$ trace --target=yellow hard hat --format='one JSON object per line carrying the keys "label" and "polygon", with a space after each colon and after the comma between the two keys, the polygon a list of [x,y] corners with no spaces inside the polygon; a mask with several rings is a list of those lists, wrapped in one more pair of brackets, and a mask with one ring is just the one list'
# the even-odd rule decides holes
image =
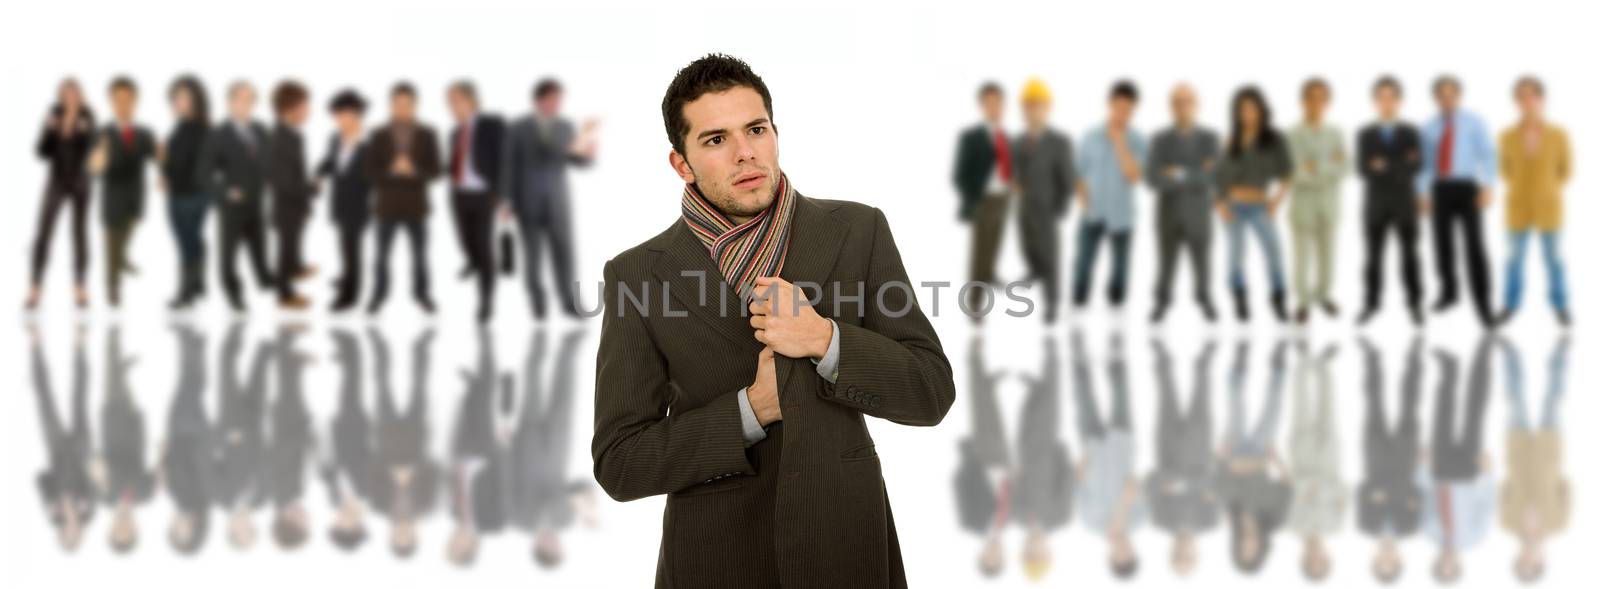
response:
{"label": "yellow hard hat", "polygon": [[1021,100],[1024,103],[1037,102],[1047,103],[1051,102],[1051,94],[1047,85],[1040,79],[1036,77],[1028,80],[1023,89],[1021,95]]}

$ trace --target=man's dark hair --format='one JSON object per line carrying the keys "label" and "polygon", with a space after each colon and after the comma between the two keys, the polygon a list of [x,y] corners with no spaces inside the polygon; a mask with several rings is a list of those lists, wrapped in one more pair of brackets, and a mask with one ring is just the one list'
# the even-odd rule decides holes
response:
{"label": "man's dark hair", "polygon": [[977,95],[978,100],[982,100],[987,96],[991,94],[1003,96],[1003,92],[1002,88],[997,82],[991,81],[985,81],[979,88]]}
{"label": "man's dark hair", "polygon": [[1525,75],[1518,78],[1513,86],[1513,99],[1525,87],[1532,89],[1537,96],[1543,97],[1545,92],[1544,85],[1540,79],[1532,75]]}
{"label": "man's dark hair", "polygon": [[448,88],[448,92],[454,93],[458,93],[467,98],[474,106],[478,105],[478,96],[475,85],[469,80],[462,79],[452,83]]}
{"label": "man's dark hair", "polygon": [[138,91],[136,82],[130,77],[123,75],[119,75],[112,80],[109,86],[109,92],[114,93],[120,90],[125,90],[137,95]]}
{"label": "man's dark hair", "polygon": [[289,550],[297,548],[304,544],[308,535],[308,531],[305,526],[283,515],[274,518],[273,531],[274,539],[282,549]]}
{"label": "man's dark hair", "polygon": [[1400,81],[1392,75],[1383,75],[1376,80],[1373,86],[1372,92],[1375,97],[1381,90],[1387,88],[1393,91],[1397,97],[1403,96],[1403,90]]}
{"label": "man's dark hair", "polygon": [[329,107],[329,111],[334,114],[346,111],[353,111],[358,115],[362,114],[366,111],[367,104],[365,100],[360,94],[353,90],[349,89],[345,89],[336,94],[330,102]]}
{"label": "man's dark hair", "polygon": [[400,81],[393,86],[390,93],[390,97],[392,98],[404,95],[415,100],[416,96],[416,89],[410,82],[404,81]]}
{"label": "man's dark hair", "polygon": [[1308,96],[1314,91],[1320,89],[1331,96],[1331,86],[1323,77],[1311,77],[1302,84],[1301,91],[1302,99]]}
{"label": "man's dark hair", "polygon": [[1136,557],[1124,562],[1111,561],[1110,566],[1113,576],[1120,580],[1129,580],[1135,577],[1139,568],[1139,561]]}
{"label": "man's dark hair", "polygon": [[334,545],[348,552],[352,552],[363,544],[367,537],[366,531],[364,526],[351,529],[333,528],[330,532],[330,539]]}
{"label": "man's dark hair", "polygon": [[680,154],[685,154],[685,138],[690,130],[689,123],[683,115],[684,106],[706,94],[723,92],[737,87],[747,87],[756,91],[762,98],[770,120],[773,116],[771,95],[761,78],[743,61],[727,55],[713,53],[696,60],[679,71],[670,84],[662,101],[662,112],[666,130],[674,150]]}
{"label": "man's dark hair", "polygon": [[309,99],[309,93],[306,87],[298,82],[291,80],[280,83],[274,90],[272,100],[275,113],[281,116],[304,103]]}
{"label": "man's dark hair", "polygon": [[1138,103],[1138,91],[1136,86],[1131,80],[1119,80],[1113,84],[1108,98],[1112,100],[1121,99],[1125,99],[1135,103]]}
{"label": "man's dark hair", "polygon": [[1433,84],[1433,92],[1436,97],[1445,87],[1453,87],[1458,93],[1462,91],[1461,81],[1453,75],[1449,74],[1445,74],[1437,77]]}
{"label": "man's dark hair", "polygon": [[562,84],[554,78],[547,77],[538,81],[533,88],[532,95],[535,100],[542,99],[552,93],[561,92],[563,88]]}

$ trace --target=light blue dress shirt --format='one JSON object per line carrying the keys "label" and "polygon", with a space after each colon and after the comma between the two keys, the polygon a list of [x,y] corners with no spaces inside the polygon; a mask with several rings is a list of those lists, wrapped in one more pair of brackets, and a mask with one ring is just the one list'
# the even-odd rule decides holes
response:
{"label": "light blue dress shirt", "polygon": [[[1435,181],[1442,179],[1467,180],[1475,182],[1481,187],[1488,188],[1494,186],[1497,165],[1496,148],[1484,121],[1475,114],[1457,109],[1452,113],[1440,113],[1429,120],[1421,130],[1423,165],[1417,177],[1417,189],[1420,194],[1431,194]],[[1444,133],[1446,115],[1454,118],[1450,168],[1449,172],[1441,178],[1437,174],[1440,143]]]}
{"label": "light blue dress shirt", "polygon": [[[748,399],[748,386],[738,391],[738,402],[740,410],[743,435],[746,446],[752,445],[766,438],[766,432],[755,415]],[[836,322],[830,319],[832,327],[832,336],[827,350],[821,360],[813,359],[818,374],[830,383],[836,382],[838,373],[839,349],[839,330]]]}
{"label": "light blue dress shirt", "polygon": [[[1134,195],[1135,182],[1129,182],[1122,171],[1120,161],[1106,128],[1103,124],[1085,132],[1075,165],[1088,190],[1088,202],[1085,220],[1091,223],[1102,223],[1110,232],[1123,232],[1132,228],[1136,215]],[[1147,144],[1142,134],[1130,128],[1126,134],[1128,148],[1138,165],[1143,166],[1147,155]]]}

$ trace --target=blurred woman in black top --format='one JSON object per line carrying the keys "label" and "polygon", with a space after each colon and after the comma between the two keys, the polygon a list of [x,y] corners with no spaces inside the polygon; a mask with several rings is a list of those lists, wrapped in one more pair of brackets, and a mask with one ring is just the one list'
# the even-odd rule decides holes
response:
{"label": "blurred woman in black top", "polygon": [[73,244],[75,297],[80,308],[87,305],[85,281],[88,260],[86,227],[89,190],[86,162],[91,148],[94,125],[93,115],[76,80],[69,78],[59,84],[56,101],[49,113],[37,143],[37,154],[48,163],[47,183],[39,215],[32,253],[31,280],[26,306],[30,310],[38,305],[42,287],[42,281],[56,218],[63,206],[70,206]]}
{"label": "blurred woman in black top", "polygon": [[208,159],[209,116],[205,90],[197,78],[188,75],[178,78],[170,87],[168,96],[176,122],[166,141],[166,148],[161,163],[163,186],[168,195],[168,211],[180,258],[179,284],[177,294],[169,305],[174,309],[186,308],[203,294],[205,245],[203,235],[204,220],[213,200],[212,192],[206,184],[203,165]]}

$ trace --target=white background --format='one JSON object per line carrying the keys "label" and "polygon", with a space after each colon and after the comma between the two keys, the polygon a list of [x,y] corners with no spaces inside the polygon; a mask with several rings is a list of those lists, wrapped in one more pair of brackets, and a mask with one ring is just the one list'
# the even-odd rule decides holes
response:
{"label": "white background", "polygon": [[[521,116],[534,80],[552,74],[565,82],[569,117],[603,119],[599,163],[573,177],[579,277],[590,305],[604,259],[659,232],[678,215],[679,182],[668,166],[658,100],[676,69],[708,51],[729,52],[750,62],[772,90],[785,170],[804,194],[861,201],[886,210],[912,280],[965,280],[969,229],[956,223],[950,172],[956,133],[977,120],[974,90],[990,78],[1008,88],[1008,127],[1021,127],[1013,97],[1027,76],[1041,75],[1055,91],[1055,125],[1076,137],[1102,117],[1105,92],[1114,78],[1132,77],[1144,93],[1135,126],[1150,134],[1168,122],[1164,94],[1180,78],[1199,86],[1205,124],[1224,127],[1226,98],[1240,83],[1261,83],[1284,127],[1298,119],[1297,88],[1306,75],[1323,75],[1335,88],[1330,119],[1349,134],[1372,117],[1367,91],[1376,74],[1393,72],[1408,86],[1405,116],[1415,122],[1431,112],[1425,86],[1441,71],[1463,77],[1466,103],[1498,130],[1514,120],[1510,84],[1521,73],[1537,73],[1547,81],[1550,117],[1566,127],[1575,145],[1577,174],[1567,190],[1569,284],[1580,323],[1595,284],[1584,255],[1599,243],[1585,231],[1594,214],[1588,143],[1599,131],[1591,17],[1574,2],[1185,2],[1003,3],[656,3],[279,2],[226,5],[212,2],[66,2],[13,4],[1,10],[0,186],[12,197],[0,224],[7,291],[21,299],[44,171],[31,149],[58,79],[78,75],[101,119],[109,116],[104,86],[118,72],[134,76],[144,89],[139,119],[164,136],[172,122],[162,96],[173,76],[190,71],[205,78],[218,114],[227,82],[245,76],[264,89],[288,76],[310,84],[316,106],[308,134],[309,156],[320,159],[331,124],[321,107],[338,88],[356,87],[374,101],[369,123],[385,118],[387,88],[399,77],[422,89],[421,116],[442,132],[450,127],[442,95],[449,80],[471,78],[490,110]],[[59,222],[42,313],[17,316],[11,336],[0,336],[6,389],[0,496],[4,498],[7,585],[155,583],[171,587],[236,585],[274,587],[304,580],[326,584],[638,587],[652,582],[662,501],[602,502],[602,526],[566,534],[567,562],[554,573],[534,569],[523,535],[491,538],[470,573],[444,561],[445,520],[425,525],[418,559],[396,564],[382,543],[385,527],[354,557],[334,551],[320,532],[299,553],[283,554],[264,537],[248,554],[231,550],[215,518],[210,541],[197,560],[173,556],[164,539],[170,504],[164,495],[140,512],[142,544],[133,557],[115,558],[104,543],[109,512],[101,510],[78,554],[58,551],[32,485],[45,462],[26,369],[25,322],[38,322],[49,350],[59,404],[66,404],[73,326],[86,325],[94,377],[90,407],[98,407],[104,328],[120,322],[127,347],[141,357],[132,382],[150,422],[152,456],[174,380],[175,350],[164,305],[175,283],[175,254],[160,194],[153,191],[130,254],[145,271],[127,284],[121,314],[101,308],[97,211],[90,284],[98,305],[86,314],[71,310],[66,215]],[[1281,335],[1341,346],[1337,375],[1346,482],[1359,479],[1360,359],[1349,320],[1292,334],[1268,325],[1203,327],[1187,302],[1187,270],[1177,287],[1181,304],[1163,331],[1151,332],[1144,322],[1155,267],[1148,199],[1136,238],[1130,311],[1122,317],[1097,307],[1075,318],[1101,362],[1108,334],[1119,327],[1127,334],[1142,471],[1152,462],[1155,403],[1148,339],[1167,337],[1186,387],[1191,356],[1207,336],[1223,344],[1213,371],[1218,429],[1223,425],[1224,371],[1237,338],[1256,341],[1251,395],[1260,394],[1272,339]],[[979,542],[957,529],[952,488],[956,442],[969,429],[968,398],[959,396],[943,426],[929,430],[873,422],[912,586],[974,586]],[[399,364],[408,357],[410,338],[430,323],[439,330],[431,381],[435,449],[442,457],[460,388],[456,368],[471,363],[473,289],[453,278],[461,260],[437,186],[429,253],[442,314],[427,321],[410,308],[403,270],[381,325]],[[1593,407],[1585,343],[1575,335],[1565,414],[1575,508],[1570,532],[1549,544],[1548,586],[1571,586],[1590,576],[1583,561],[1594,541],[1586,504],[1596,475],[1579,459],[1596,435],[1580,426]],[[1507,334],[1521,350],[1533,399],[1542,395],[1547,355],[1559,334],[1545,307],[1543,271],[1531,256],[1523,314]],[[1143,559],[1141,584],[1222,586],[1236,581],[1221,529],[1204,538],[1199,573],[1180,584],[1165,564],[1170,539],[1147,526],[1135,539]],[[1065,326],[1046,331],[1033,318],[994,320],[983,343],[991,362],[1016,374],[1038,371],[1040,338],[1055,335],[1066,352]],[[1074,524],[1052,539],[1057,561],[1048,583],[1111,586],[1103,543]],[[361,329],[366,318],[331,319],[318,310],[306,346],[321,360],[308,372],[306,390],[319,423],[332,413],[337,376],[324,328],[336,323]],[[1351,314],[1360,301],[1359,186],[1346,181],[1336,297]],[[495,332],[502,368],[519,367],[531,328],[520,283],[502,281]],[[1365,333],[1385,348],[1391,400],[1411,329],[1403,319],[1395,260],[1390,260],[1389,313]],[[1515,544],[1499,527],[1468,559],[1464,587],[1508,585]],[[1348,524],[1333,542],[1335,582],[1368,585],[1372,541],[1353,532]],[[588,468],[593,353],[580,354],[572,475],[582,478]],[[330,294],[322,284],[337,263],[334,234],[319,204],[305,247],[325,273],[304,289],[321,308]],[[1464,306],[1427,327],[1424,338],[1468,360],[1478,328]],[[945,290],[936,324],[963,388],[973,328],[951,310]],[[1282,532],[1261,581],[1300,582],[1297,544]],[[1504,474],[1502,372],[1497,356],[1486,446]],[[1408,583],[1424,583],[1434,547],[1421,537],[1405,544]],[[1503,201],[1485,217],[1497,286],[1503,272]],[[214,360],[227,316],[217,296],[194,319],[208,330]],[[1019,533],[1007,537],[1007,571],[997,586],[1022,586]],[[265,296],[254,301],[253,335],[270,338],[275,314]],[[1003,407],[1011,432],[1024,390],[1015,377],[1001,387]],[[1017,279],[1023,270],[1013,231],[1003,251],[1002,276]],[[1062,381],[1063,435],[1078,454],[1067,380]],[[320,483],[308,483],[317,530],[328,520]],[[1221,232],[1213,252],[1217,300],[1223,302]],[[1430,235],[1424,233],[1424,261],[1432,284]],[[1062,229],[1070,245],[1077,210]],[[1252,255],[1252,283],[1263,280]]]}

